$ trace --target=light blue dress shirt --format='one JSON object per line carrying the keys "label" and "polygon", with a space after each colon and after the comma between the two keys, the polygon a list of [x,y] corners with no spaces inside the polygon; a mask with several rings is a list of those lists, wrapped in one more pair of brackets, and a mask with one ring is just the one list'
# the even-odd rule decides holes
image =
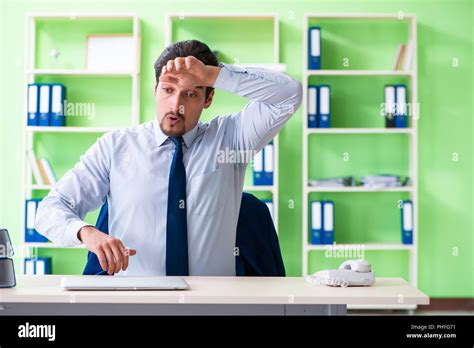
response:
{"label": "light blue dress shirt", "polygon": [[[235,276],[235,250],[236,231],[245,171],[248,163],[223,161],[222,154],[240,151],[244,156],[258,152],[277,134],[301,103],[302,87],[300,82],[281,73],[259,68],[242,68],[221,63],[221,69],[213,87],[247,98],[248,102],[241,112],[217,117],[206,123],[200,122],[183,136],[185,142],[183,159],[187,177],[187,220],[189,267],[190,275],[213,276]],[[85,214],[101,206],[107,197],[109,202],[109,235],[121,239],[125,246],[138,250],[137,254],[129,258],[129,268],[118,275],[166,275],[166,221],[169,171],[175,147],[169,138],[160,129],[158,122],[154,120],[140,125],[106,133],[81,157],[79,162],[59,180],[38,207],[35,229],[58,245],[73,246],[82,244],[76,235],[81,228],[89,224],[83,221]]]}

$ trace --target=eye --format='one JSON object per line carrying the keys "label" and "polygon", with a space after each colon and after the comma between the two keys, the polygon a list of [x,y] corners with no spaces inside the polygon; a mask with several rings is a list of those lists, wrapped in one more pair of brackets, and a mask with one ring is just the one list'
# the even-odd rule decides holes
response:
{"label": "eye", "polygon": [[164,87],[162,88],[164,92],[168,94],[172,92],[171,88],[168,87]]}
{"label": "eye", "polygon": [[190,91],[187,95],[191,98],[196,98],[197,96],[195,93],[191,92]]}

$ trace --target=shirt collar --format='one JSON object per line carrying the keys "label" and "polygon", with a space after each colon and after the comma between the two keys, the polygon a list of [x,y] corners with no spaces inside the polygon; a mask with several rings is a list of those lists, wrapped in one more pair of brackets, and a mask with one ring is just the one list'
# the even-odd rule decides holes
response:
{"label": "shirt collar", "polygon": [[[158,122],[155,118],[154,123],[154,128],[155,136],[158,148],[161,145],[170,137],[165,134],[162,131]],[[189,148],[196,137],[200,122],[198,122],[195,126],[194,128],[187,132],[182,136],[185,144],[186,148]]]}

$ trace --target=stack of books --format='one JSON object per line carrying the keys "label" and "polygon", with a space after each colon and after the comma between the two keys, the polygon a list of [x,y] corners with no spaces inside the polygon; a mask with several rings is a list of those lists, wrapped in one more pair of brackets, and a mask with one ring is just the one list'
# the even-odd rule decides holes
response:
{"label": "stack of books", "polygon": [[346,176],[348,177],[331,178],[325,179],[311,179],[309,180],[309,184],[310,186],[321,187],[340,187],[351,186],[355,186],[355,182],[354,177],[350,176]]}
{"label": "stack of books", "polygon": [[372,175],[364,176],[358,179],[352,176],[338,177],[334,178],[318,179],[309,179],[308,182],[309,186],[316,187],[352,187],[357,186],[371,188],[396,187],[407,186],[411,184],[409,177],[405,177],[397,175],[385,174],[378,175]]}
{"label": "stack of books", "polygon": [[56,184],[57,180],[53,170],[50,163],[47,159],[43,158],[37,160],[35,155],[33,151],[29,149],[28,154],[30,164],[36,184],[41,185],[52,185]]}
{"label": "stack of books", "polygon": [[382,175],[375,175],[365,176],[360,178],[360,186],[365,187],[375,188],[392,187],[397,187],[406,186],[409,184],[409,180],[407,177],[403,177],[396,175],[389,175],[386,174]]}

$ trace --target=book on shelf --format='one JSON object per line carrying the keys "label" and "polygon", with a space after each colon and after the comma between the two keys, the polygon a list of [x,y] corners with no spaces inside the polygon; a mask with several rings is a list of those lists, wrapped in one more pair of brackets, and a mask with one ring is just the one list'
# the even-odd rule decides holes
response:
{"label": "book on shelf", "polygon": [[39,168],[38,163],[38,162],[34,153],[34,151],[28,149],[27,153],[29,160],[31,168],[36,184],[40,185],[44,185],[44,181]]}
{"label": "book on shelf", "polygon": [[413,58],[413,52],[414,48],[413,41],[409,40],[410,41],[406,44],[401,44],[398,46],[396,55],[392,66],[392,70],[405,71],[409,71],[411,67],[411,63]]}
{"label": "book on shelf", "polygon": [[375,188],[394,187],[398,187],[409,186],[411,183],[409,177],[387,174],[381,174],[379,175],[370,175],[357,178],[350,176],[332,178],[318,179],[309,179],[308,182],[309,186],[314,187],[327,187],[331,188],[344,187],[358,187]]}
{"label": "book on shelf", "polygon": [[53,185],[57,183],[56,177],[50,163],[47,159],[43,158],[42,159],[38,159],[38,165],[40,169],[40,171],[43,177],[44,181],[46,185]]}
{"label": "book on shelf", "polygon": [[52,185],[56,184],[57,180],[55,174],[49,161],[44,158],[40,159],[36,159],[36,157],[33,150],[29,150],[27,151],[30,164],[36,184],[41,185]]}
{"label": "book on shelf", "polygon": [[377,188],[392,187],[399,187],[408,186],[410,182],[409,178],[400,176],[398,175],[383,174],[379,175],[373,175],[365,176],[360,178],[360,186],[363,187]]}
{"label": "book on shelf", "polygon": [[330,178],[322,179],[312,179],[308,180],[310,186],[319,187],[340,187],[355,186],[355,182],[354,177],[350,176],[345,176],[347,177]]}

